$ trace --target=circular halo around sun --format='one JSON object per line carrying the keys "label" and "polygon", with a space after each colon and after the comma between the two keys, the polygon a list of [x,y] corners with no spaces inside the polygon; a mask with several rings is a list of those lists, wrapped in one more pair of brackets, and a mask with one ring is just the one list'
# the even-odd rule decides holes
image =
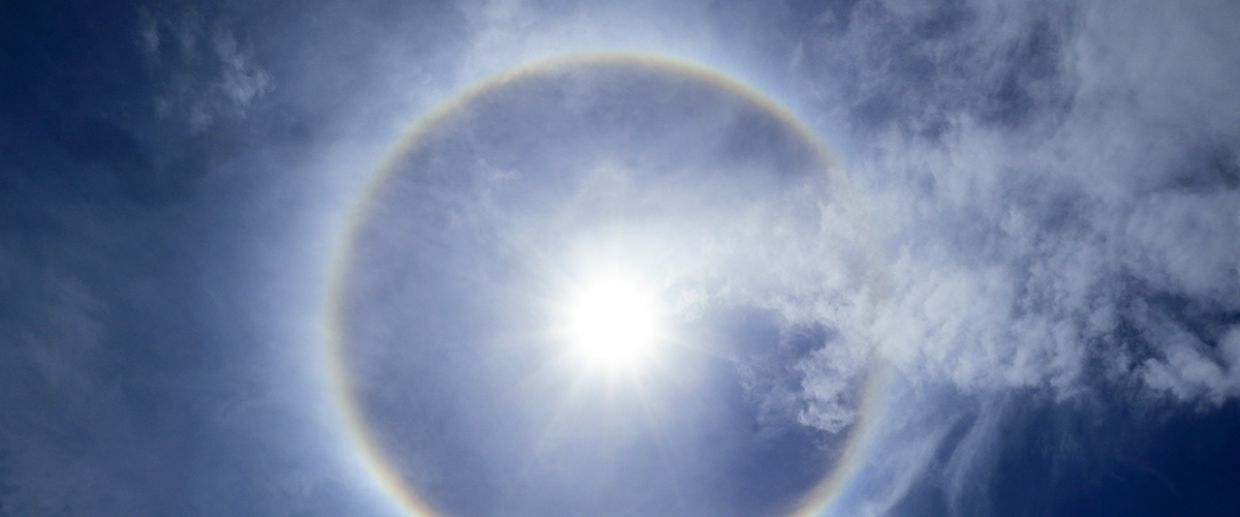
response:
{"label": "circular halo around sun", "polygon": [[[720,389],[721,379],[737,383],[731,361],[779,335],[773,328],[810,324],[785,310],[776,322],[771,308],[830,286],[841,297],[866,289],[871,281],[844,175],[810,133],[772,102],[714,72],[672,60],[620,54],[556,61],[499,75],[431,114],[393,154],[357,209],[332,293],[333,364],[348,416],[375,470],[410,510],[449,517],[504,514],[686,514],[761,513],[805,507],[823,496],[832,467],[848,455],[847,434],[802,439],[797,454],[786,458],[746,445],[743,461],[785,461],[789,486],[737,493],[729,503],[702,496],[746,476],[747,467],[718,453],[719,444],[749,444],[758,424],[735,426],[736,388]],[[813,287],[789,279],[815,279]]]}

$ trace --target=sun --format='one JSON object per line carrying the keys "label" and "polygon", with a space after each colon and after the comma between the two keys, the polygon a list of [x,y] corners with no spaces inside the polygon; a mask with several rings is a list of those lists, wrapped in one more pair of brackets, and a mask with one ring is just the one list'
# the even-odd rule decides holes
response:
{"label": "sun", "polygon": [[622,271],[610,270],[593,274],[570,287],[560,308],[557,331],[571,355],[589,369],[613,373],[635,370],[651,359],[657,349],[665,340],[662,308],[657,291],[637,275]]}

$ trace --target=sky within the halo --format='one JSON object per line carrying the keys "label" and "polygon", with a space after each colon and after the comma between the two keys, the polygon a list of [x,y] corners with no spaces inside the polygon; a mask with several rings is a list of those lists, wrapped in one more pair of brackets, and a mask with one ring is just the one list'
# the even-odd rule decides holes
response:
{"label": "sky within the halo", "polygon": [[[869,354],[861,328],[874,276],[843,174],[811,133],[769,100],[721,75],[688,63],[637,54],[602,53],[531,65],[468,92],[409,133],[360,199],[333,288],[329,355],[361,453],[412,511],[457,515],[633,514],[688,515],[780,514],[820,502],[802,500],[836,470],[863,397]],[[577,294],[625,278],[608,296],[646,298],[643,311],[666,305],[655,333],[662,345],[616,371],[576,358],[576,347],[556,331],[562,307],[572,313],[591,303]],[[831,428],[803,427],[785,392],[801,377],[794,368],[825,348],[853,370],[836,376],[837,391],[816,394],[815,402],[836,410],[819,418]],[[839,321],[830,323],[789,313],[806,298],[835,303]],[[783,356],[770,373],[752,368],[774,353]],[[815,235],[817,245],[790,236]]]}
{"label": "sky within the halo", "polygon": [[[807,436],[832,437],[843,413],[832,397],[863,364],[834,332],[873,331],[862,340],[887,367],[882,418],[869,432],[869,456],[825,513],[835,515],[1234,515],[1237,510],[1240,410],[1240,73],[1240,9],[1235,2],[918,2],[914,1],[648,2],[541,2],[464,0],[456,2],[140,3],[7,2],[0,14],[0,515],[399,515],[357,458],[329,401],[320,349],[328,270],[351,205],[391,144],[429,109],[461,88],[517,63],[573,52],[616,49],[672,55],[722,71],[779,100],[839,152],[865,205],[885,276],[883,303],[860,315],[814,295],[825,279],[778,267],[763,270],[805,290],[766,313],[773,321],[818,322],[817,330],[787,335],[777,324],[763,331],[774,347],[730,363],[731,388],[766,421]],[[811,264],[824,242],[791,225],[789,263]],[[848,326],[851,315],[874,324]]]}

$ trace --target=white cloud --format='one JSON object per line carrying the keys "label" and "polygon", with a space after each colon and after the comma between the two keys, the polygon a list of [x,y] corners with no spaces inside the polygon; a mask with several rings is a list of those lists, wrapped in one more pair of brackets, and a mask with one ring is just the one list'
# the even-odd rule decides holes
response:
{"label": "white cloud", "polygon": [[[1240,63],[1239,8],[1233,3],[1188,5],[1091,2],[1069,5],[977,4],[943,18],[946,6],[861,2],[852,10],[847,32],[796,42],[797,64],[828,110],[844,106],[863,145],[850,151],[850,171],[868,197],[871,225],[884,253],[888,287],[870,326],[857,319],[851,326],[870,332],[851,344],[876,343],[879,357],[912,392],[960,392],[979,403],[965,439],[947,444],[947,430],[959,424],[952,401],[922,400],[943,410],[942,419],[925,418],[896,400],[886,411],[890,428],[876,442],[865,476],[888,477],[893,483],[866,496],[874,513],[889,513],[917,480],[941,488],[952,511],[987,513],[990,471],[1005,444],[1002,423],[1013,416],[1003,401],[1013,394],[1036,394],[1079,409],[1097,400],[1098,391],[1115,391],[1126,403],[1214,408],[1240,394],[1240,221]],[[803,400],[835,391],[841,360],[823,355],[805,365]],[[801,422],[832,430],[841,412],[832,405],[809,403]],[[935,446],[945,447],[946,464],[934,465],[931,457]]]}
{"label": "white cloud", "polygon": [[[211,31],[204,17],[195,9],[188,9],[175,16],[162,16],[143,9],[140,13],[140,26],[137,42],[146,62],[148,72],[155,81],[157,95],[153,100],[153,109],[159,117],[175,115],[183,118],[194,133],[206,130],[221,116],[244,118],[251,104],[274,89],[274,81],[270,74],[254,61],[254,51],[251,47],[240,44],[231,29],[217,22]],[[176,53],[165,57],[164,40],[176,42]]]}
{"label": "white cloud", "polygon": [[[1103,3],[1085,5],[1077,17],[997,4],[973,10],[959,29],[938,39],[921,39],[900,54],[878,39],[918,28],[938,11],[862,3],[854,11],[850,32],[817,43],[823,47],[838,43],[831,61],[859,74],[855,92],[837,94],[863,100],[885,94],[896,106],[895,125],[876,133],[873,145],[853,158],[852,169],[870,195],[875,228],[882,231],[890,265],[891,294],[879,314],[874,336],[885,358],[912,379],[982,392],[1029,387],[1051,387],[1066,397],[1083,387],[1083,371],[1092,358],[1133,368],[1115,373],[1144,379],[1150,388],[1182,398],[1220,401],[1230,381],[1217,360],[1162,333],[1143,333],[1136,338],[1154,350],[1153,357],[1139,357],[1117,328],[1136,318],[1128,303],[1141,293],[1191,297],[1224,312],[1240,311],[1240,191],[1225,182],[1198,188],[1178,188],[1185,174],[1206,174],[1212,165],[1192,160],[1200,138],[1224,143],[1223,167],[1234,167],[1239,111],[1232,93],[1239,46],[1217,20],[1220,10],[1161,7],[1159,19],[1127,14],[1141,11]],[[1030,93],[1035,110],[1061,110],[1056,94],[1071,99],[1065,116],[1047,119],[1035,114],[996,123],[972,98],[997,94],[972,88],[999,85],[1012,76],[1027,90],[1055,91],[1055,95]],[[928,92],[908,91],[890,98],[887,84],[908,84],[900,67],[909,55],[928,58],[934,75]],[[936,135],[921,135],[922,120],[936,113],[946,117],[946,130]],[[1020,54],[1039,30],[1047,43],[1037,56]],[[1043,77],[1021,79],[1041,60],[1052,60]],[[1181,335],[1189,331],[1168,319]],[[964,67],[960,77],[947,67]]]}
{"label": "white cloud", "polygon": [[653,2],[595,3],[588,6],[558,5],[553,7],[521,0],[474,0],[460,2],[459,6],[467,21],[471,34],[469,47],[462,59],[460,74],[469,82],[512,66],[551,56],[597,50],[643,50],[687,56],[706,56],[717,50],[716,37],[707,24],[702,23],[698,2],[680,2],[673,4]]}
{"label": "white cloud", "polygon": [[262,68],[254,64],[252,58],[252,50],[240,50],[232,32],[222,29],[217,31],[214,37],[215,51],[221,64],[221,76],[217,84],[234,106],[241,108],[248,107],[251,102],[274,88],[270,75]]}

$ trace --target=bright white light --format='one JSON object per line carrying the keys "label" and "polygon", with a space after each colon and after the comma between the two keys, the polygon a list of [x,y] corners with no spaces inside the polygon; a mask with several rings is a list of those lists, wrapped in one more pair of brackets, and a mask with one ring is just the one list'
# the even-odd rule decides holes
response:
{"label": "bright white light", "polygon": [[560,329],[572,352],[590,368],[613,372],[632,369],[648,359],[663,337],[660,305],[655,291],[642,283],[636,276],[613,272],[592,276],[572,288],[563,307]]}

